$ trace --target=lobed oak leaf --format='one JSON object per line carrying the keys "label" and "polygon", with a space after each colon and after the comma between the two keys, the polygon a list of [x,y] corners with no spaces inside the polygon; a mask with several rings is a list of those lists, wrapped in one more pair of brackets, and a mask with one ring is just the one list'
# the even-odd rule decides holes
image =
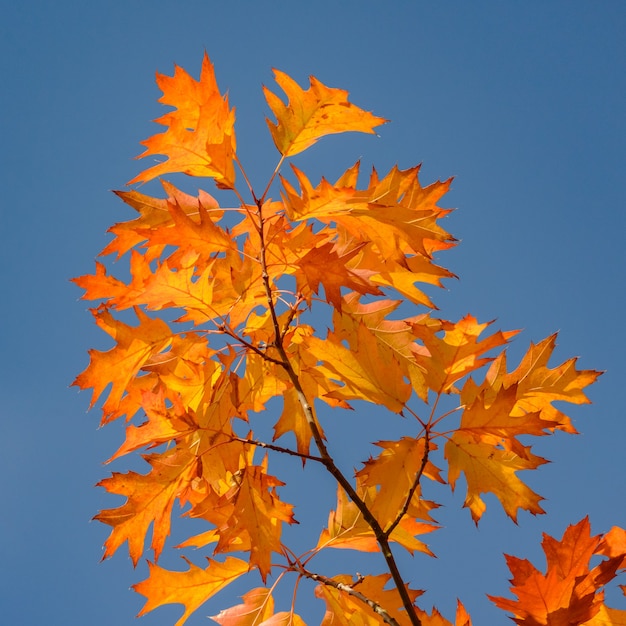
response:
{"label": "lobed oak leaf", "polygon": [[410,324],[426,319],[432,323],[432,318],[428,318],[425,314],[398,320],[387,319],[397,308],[402,302],[395,300],[378,300],[365,304],[359,301],[359,294],[351,293],[344,296],[341,313],[336,310],[333,314],[333,323],[334,331],[338,338],[349,341],[361,322],[376,336],[378,342],[391,349],[406,377],[411,381],[412,388],[423,401],[427,402],[428,390],[425,383],[423,368],[417,364],[414,353],[418,347]]}
{"label": "lobed oak leaf", "polygon": [[144,447],[149,449],[192,433],[198,426],[182,405],[180,401],[176,396],[171,400],[174,406],[170,409],[166,408],[164,391],[162,387],[156,392],[145,390],[142,395],[142,407],[146,414],[147,420],[139,426],[129,425],[126,430],[126,437],[124,442],[116,452],[107,462],[108,463],[128,453]]}
{"label": "lobed oak leaf", "polygon": [[485,404],[490,404],[500,391],[512,387],[516,388],[517,402],[510,415],[518,417],[528,414],[539,414],[545,429],[551,432],[558,430],[573,434],[577,432],[566,415],[551,404],[557,400],[580,404],[589,402],[582,389],[594,382],[602,373],[595,370],[576,370],[576,359],[571,359],[551,369],[547,366],[555,346],[556,333],[535,345],[531,343],[528,350],[515,370],[507,373],[506,353],[500,354],[491,365],[482,384],[478,386],[469,379],[461,392],[461,403],[470,405],[479,394],[483,394]]}
{"label": "lobed oak leaf", "polygon": [[86,370],[79,375],[72,384],[82,389],[93,388],[90,409],[109,384],[111,384],[111,389],[103,408],[103,419],[116,412],[126,390],[141,368],[151,357],[167,348],[172,341],[172,332],[166,323],[159,319],[151,319],[138,308],[134,309],[140,325],[132,328],[120,321],[115,320],[107,309],[101,308],[92,311],[98,325],[116,341],[116,346],[106,352],[89,350],[90,362]]}
{"label": "lobed oak leaf", "polygon": [[[217,201],[207,192],[200,190],[197,198],[183,192],[167,181],[161,180],[162,185],[168,197],[164,199],[156,198],[142,194],[136,191],[113,191],[118,197],[140,214],[138,218],[113,225],[108,231],[114,234],[114,238],[103,250],[100,254],[102,256],[116,252],[118,259],[129,250],[135,246],[145,241],[145,236],[141,234],[144,229],[154,229],[172,224],[172,217],[167,204],[174,202],[185,214],[191,216],[199,213],[199,206],[210,212],[216,222],[223,216],[223,210],[219,209]],[[151,260],[158,257],[162,250],[147,251],[146,256]]]}
{"label": "lobed oak leaf", "polygon": [[221,626],[258,626],[273,615],[274,611],[274,601],[270,589],[261,587],[252,589],[243,595],[243,603],[221,611],[218,615],[211,616],[211,618]]}
{"label": "lobed oak leaf", "polygon": [[370,458],[356,475],[363,484],[369,486],[377,485],[378,489],[371,505],[371,509],[378,521],[384,529],[396,519],[417,479],[423,474],[433,480],[444,482],[440,475],[440,471],[428,459],[428,453],[437,449],[435,445],[429,441],[429,450],[425,451],[425,438],[404,437],[396,441],[380,441],[375,444],[383,449],[376,458]]}
{"label": "lobed oak leaf", "polygon": [[145,236],[144,247],[164,246],[174,246],[178,248],[177,252],[170,255],[168,261],[170,265],[181,265],[186,258],[194,257],[194,266],[202,268],[207,265],[213,257],[235,248],[235,244],[231,235],[221,228],[201,202],[195,201],[195,211],[189,211],[189,206],[181,205],[177,198],[167,200],[167,209],[171,218],[170,222],[156,226],[136,229],[137,234]]}
{"label": "lobed oak leaf", "polygon": [[454,624],[443,617],[439,611],[435,608],[433,608],[430,615],[426,611],[416,608],[416,611],[422,626],[472,626],[472,622],[470,617],[462,603],[457,599],[457,607],[456,616]]}
{"label": "lobed oak leaf", "polygon": [[134,590],[147,598],[146,603],[138,615],[139,617],[161,606],[168,604],[182,604],[185,610],[181,618],[176,622],[175,626],[182,626],[193,612],[223,588],[248,571],[248,565],[245,561],[232,557],[228,557],[222,562],[206,558],[209,563],[207,568],[201,569],[182,556],[189,566],[189,570],[182,572],[166,570],[148,561],[149,571],[149,577],[145,580],[132,586]]}
{"label": "lobed oak leaf", "polygon": [[193,176],[213,177],[220,188],[233,189],[235,179],[234,162],[236,147],[234,127],[235,117],[234,109],[229,108],[227,97],[220,94],[215,77],[213,65],[205,53],[199,82],[194,79],[182,68],[175,66],[174,77],[157,74],[157,84],[164,93],[158,102],[175,107],[175,111],[167,113],[154,121],[168,127],[167,131],[157,134],[142,142],[146,149],[139,158],[157,154],[167,156],[167,161],[151,167],[139,174],[128,183],[147,182],[166,173],[180,172]]}
{"label": "lobed oak leaf", "polygon": [[342,288],[357,292],[361,294],[383,295],[382,291],[365,279],[356,271],[347,266],[348,262],[359,252],[358,248],[354,248],[348,252],[342,253],[335,244],[329,242],[308,252],[297,261],[299,271],[295,274],[297,282],[297,290],[310,302],[310,292],[318,294],[320,282],[324,288],[326,301],[334,306],[337,310],[341,311],[342,302],[341,293]]}
{"label": "lobed oak leaf", "polygon": [[[350,500],[344,490],[339,487],[337,495],[337,506],[335,510],[330,512],[327,527],[322,531],[316,548],[321,549],[327,547],[341,549],[350,549],[366,552],[378,552],[380,548],[374,532],[355,503]],[[424,501],[420,501],[420,506],[411,508],[408,515],[403,517],[389,536],[389,540],[399,544],[412,554],[417,551],[433,556],[426,544],[416,538],[417,536],[437,529],[436,525],[415,521],[417,516],[429,519],[428,511],[433,505]],[[375,487],[359,487],[359,495],[367,505],[371,506],[375,496]]]}
{"label": "lobed oak leaf", "polygon": [[515,436],[524,434],[538,436],[544,435],[552,423],[542,420],[539,412],[520,413],[515,410],[518,405],[518,388],[516,383],[507,388],[502,387],[494,398],[493,394],[487,402],[485,391],[478,395],[470,405],[465,407],[462,414],[459,429],[472,434],[486,440],[490,439],[495,443],[500,443],[503,439],[510,444]]}
{"label": "lobed oak leaf", "polygon": [[123,543],[128,541],[129,553],[135,567],[143,552],[144,540],[150,525],[154,523],[151,546],[157,561],[170,531],[170,516],[175,499],[181,499],[196,471],[196,457],[188,451],[175,448],[165,453],[144,456],[153,469],[146,475],[130,472],[125,474],[115,473],[99,482],[97,486],[102,486],[110,493],[127,496],[126,502],[119,507],[102,511],[93,518],[112,527],[112,531],[105,543],[104,559],[112,556]]}
{"label": "lobed oak leaf", "polygon": [[353,131],[374,134],[374,128],[388,121],[363,110],[348,101],[348,92],[340,89],[329,88],[311,75],[309,89],[305,91],[287,74],[275,69],[274,76],[276,81],[288,98],[288,105],[284,104],[282,100],[267,88],[263,87],[266,100],[276,119],[276,123],[266,120],[275,144],[283,157],[289,157],[302,152],[322,137],[331,134]]}
{"label": "lobed oak leaf", "polygon": [[[546,573],[542,574],[527,561],[507,556],[507,562],[513,575],[511,591],[518,598],[514,600],[498,597],[488,596],[497,606],[514,614],[513,621],[520,625],[534,626],[540,624],[568,625],[573,624],[613,624],[598,617],[600,611],[611,620],[610,612],[603,605],[603,587],[614,578],[625,556],[623,552],[610,557],[590,570],[590,561],[596,554],[603,554],[604,544],[602,536],[591,536],[588,517],[578,523],[568,527],[560,542],[545,534],[542,543],[547,563]],[[623,612],[615,612],[615,617],[621,620]]]}
{"label": "lobed oak leaf", "polygon": [[418,168],[403,170],[394,167],[381,181],[373,171],[368,189],[358,190],[352,186],[341,186],[353,182],[358,169],[358,164],[333,185],[324,180],[315,189],[301,171],[292,166],[300,187],[299,193],[287,180],[282,179],[285,209],[290,218],[295,221],[314,218],[328,225],[327,237],[337,232],[331,241],[340,245],[345,254],[355,249],[360,254],[348,262],[350,271],[359,274],[368,281],[370,288],[392,287],[417,304],[433,307],[431,300],[415,283],[421,282],[441,286],[441,279],[455,275],[434,264],[431,257],[433,252],[453,246],[454,239],[436,222],[450,211],[438,207],[436,202],[447,190],[449,183],[436,183],[422,189],[417,177]]}
{"label": "lobed oak leaf", "polygon": [[436,221],[446,216],[451,211],[438,207],[437,202],[448,190],[451,181],[433,183],[425,188],[421,187],[418,177],[419,167],[402,170],[395,167],[381,180],[374,169],[367,189],[359,190],[352,186],[341,186],[344,176],[339,184],[334,185],[323,179],[315,189],[304,173],[292,165],[300,189],[299,193],[286,179],[282,178],[283,190],[282,194],[286,212],[292,221],[315,219],[327,224],[335,223],[345,232],[344,239],[353,239],[356,244],[371,242],[383,261],[391,259],[399,263],[404,263],[407,256],[418,254],[430,258],[433,252],[451,247],[455,240]]}
{"label": "lobed oak leaf", "polygon": [[405,381],[402,370],[395,355],[370,332],[365,325],[360,324],[348,350],[330,331],[325,341],[317,337],[310,337],[307,343],[308,352],[323,364],[317,367],[318,371],[341,384],[341,388],[326,395],[344,400],[359,399],[386,406],[390,410],[396,413],[400,413],[408,400],[412,392],[410,385]]}
{"label": "lobed oak leaf", "polygon": [[532,514],[545,513],[539,504],[542,499],[517,477],[516,472],[521,470],[534,469],[540,465],[546,463],[545,459],[532,454],[529,447],[520,446],[520,454],[502,447],[494,447],[493,442],[484,440],[462,430],[457,430],[448,440],[444,449],[444,455],[449,464],[448,481],[454,491],[460,472],[465,474],[467,486],[467,494],[463,505],[469,508],[475,524],[481,518],[487,506],[479,496],[484,493],[493,493],[500,501],[507,515],[516,522],[518,509],[528,510]]}
{"label": "lobed oak leaf", "polygon": [[126,295],[128,292],[128,288],[126,284],[112,276],[108,275],[105,266],[101,263],[96,261],[96,273],[93,275],[85,275],[71,279],[77,286],[85,290],[86,293],[81,296],[81,299],[95,300],[100,299],[116,299]]}
{"label": "lobed oak leaf", "polygon": [[233,504],[232,514],[224,526],[219,529],[220,539],[215,549],[216,553],[232,550],[232,545],[237,546],[243,536],[248,539],[250,547],[250,566],[257,566],[264,582],[270,572],[272,552],[281,552],[281,522],[296,523],[292,511],[293,507],[279,499],[275,489],[285,483],[265,473],[265,466],[247,466],[241,471],[236,484],[223,498]]}
{"label": "lobed oak leaf", "polygon": [[423,347],[416,351],[416,361],[424,369],[426,382],[429,388],[436,393],[458,393],[454,383],[492,361],[493,358],[483,356],[491,350],[505,344],[520,331],[498,331],[479,341],[480,334],[493,322],[479,324],[474,316],[468,315],[456,323],[441,321],[441,329],[445,331],[443,337],[439,337],[432,325],[425,319],[413,324],[412,327],[416,337],[423,343]]}

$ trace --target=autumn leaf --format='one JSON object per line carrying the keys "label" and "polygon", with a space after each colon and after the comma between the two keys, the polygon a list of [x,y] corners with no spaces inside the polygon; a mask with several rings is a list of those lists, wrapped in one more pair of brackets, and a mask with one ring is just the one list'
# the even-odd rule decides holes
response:
{"label": "autumn leaf", "polygon": [[254,588],[243,595],[243,603],[221,611],[218,615],[210,616],[213,620],[222,626],[257,626],[263,623],[274,614],[274,602],[270,589],[264,588]]}
{"label": "autumn leaf", "polygon": [[174,77],[157,74],[157,83],[163,92],[159,102],[177,109],[162,116],[155,121],[168,127],[167,131],[153,136],[142,143],[147,148],[140,158],[152,155],[163,155],[167,157],[166,162],[150,167],[127,183],[146,182],[167,173],[180,172],[193,176],[204,176],[214,178],[218,186],[230,189],[234,187],[235,175],[233,161],[236,149],[234,128],[235,116],[234,110],[229,108],[228,99],[220,94],[216,81],[213,66],[205,53],[199,82],[192,78],[185,70],[175,65]]}
{"label": "autumn leaf", "polygon": [[400,413],[412,392],[409,384],[403,379],[401,366],[393,352],[361,323],[351,341],[350,348],[346,348],[331,331],[325,341],[312,336],[307,343],[308,351],[323,363],[316,368],[330,379],[342,383],[343,387],[326,395],[346,400],[357,399],[382,404],[393,412]]}
{"label": "autumn leaf", "polygon": [[534,469],[547,461],[530,453],[530,447],[523,447],[525,455],[521,456],[512,451],[496,447],[462,431],[456,431],[445,445],[445,456],[449,464],[448,481],[453,490],[461,472],[465,475],[467,486],[467,494],[463,505],[469,508],[474,522],[478,522],[487,507],[479,495],[492,492],[500,501],[507,515],[516,521],[518,509],[528,510],[531,514],[545,513],[539,504],[542,498],[534,492],[517,477],[516,472],[523,470]]}
{"label": "autumn leaf", "polygon": [[[488,596],[498,607],[514,614],[513,620],[519,625],[554,624],[594,624],[603,622],[594,619],[601,610],[607,616],[609,611],[603,608],[603,597],[602,588],[615,577],[617,569],[624,560],[624,552],[604,560],[590,570],[590,560],[597,554],[602,554],[602,536],[591,536],[589,518],[585,518],[577,524],[568,526],[560,542],[545,534],[542,545],[547,561],[547,571],[544,575],[529,562],[507,555],[507,563],[513,575],[511,590],[517,600]],[[615,612],[615,616],[619,618],[618,614],[624,612]]]}
{"label": "autumn leaf", "polygon": [[264,86],[264,93],[268,104],[277,119],[276,123],[267,120],[275,145],[283,157],[290,157],[303,151],[325,135],[350,131],[357,131],[373,134],[376,126],[383,124],[387,121],[355,106],[347,100],[348,92],[340,89],[329,88],[314,77],[310,77],[310,88],[305,91],[288,75],[278,70],[274,70],[275,80],[289,98],[286,106],[281,99]]}
{"label": "autumn leaf", "polygon": [[425,344],[416,357],[417,362],[424,368],[427,386],[436,393],[451,393],[457,391],[454,385],[460,379],[482,367],[494,359],[484,355],[494,349],[505,344],[520,331],[495,332],[483,339],[478,338],[492,322],[479,324],[473,316],[469,315],[456,323],[442,321],[441,330],[445,331],[442,338],[432,332],[430,325],[419,322],[412,326],[416,337]]}
{"label": "autumn leaf", "polygon": [[126,390],[143,365],[154,355],[164,350],[171,342],[172,333],[168,325],[160,319],[151,319],[138,308],[134,309],[139,322],[139,327],[131,327],[115,319],[107,309],[98,309],[93,311],[97,324],[116,340],[116,346],[107,352],[90,350],[90,363],[87,369],[74,380],[73,384],[83,389],[93,388],[91,407],[110,383],[111,389],[103,408],[103,420],[109,415],[115,412]]}
{"label": "autumn leaf", "polygon": [[[362,512],[354,502],[350,501],[344,490],[339,487],[337,495],[337,508],[330,512],[327,528],[323,530],[318,541],[317,548],[321,549],[325,548],[350,549],[366,552],[377,552],[381,550],[373,529],[364,517]],[[416,537],[419,535],[429,533],[439,528],[434,524],[418,521],[414,518],[431,519],[428,512],[435,504],[424,501],[420,501],[419,505],[411,507],[407,515],[403,516],[389,536],[389,540],[400,545],[412,554],[416,551],[422,552],[429,555],[433,555],[427,545]],[[375,502],[376,488],[371,487],[364,489],[360,489],[360,496],[367,506],[373,508],[372,503]]]}
{"label": "autumn leaf", "polygon": [[359,276],[358,272],[350,269],[347,264],[358,252],[358,248],[341,255],[333,243],[327,243],[322,246],[313,249],[302,257],[298,263],[299,272],[296,273],[296,278],[300,284],[299,291],[306,297],[311,292],[318,294],[320,282],[323,285],[327,302],[331,303],[340,312],[342,303],[341,292],[342,288],[364,294],[382,295],[381,290]]}
{"label": "autumn leaf", "polygon": [[133,586],[134,590],[148,598],[138,617],[166,604],[176,603],[184,605],[185,609],[183,616],[177,621],[175,626],[182,626],[191,614],[205,602],[234,580],[248,571],[248,565],[245,561],[232,557],[227,557],[222,563],[208,558],[209,566],[205,569],[201,569],[186,559],[190,569],[184,572],[170,571],[149,562],[149,578]]}
{"label": "autumn leaf", "polygon": [[282,611],[275,614],[260,624],[259,626],[306,626],[306,624],[300,616],[292,611]]}
{"label": "autumn leaf", "polygon": [[457,600],[457,605],[456,618],[454,624],[443,617],[437,609],[433,608],[430,614],[420,609],[416,610],[422,626],[472,626],[472,622],[470,617],[462,603]]}
{"label": "autumn leaf", "polygon": [[170,517],[173,504],[177,498],[182,499],[182,495],[192,479],[195,468],[195,457],[187,452],[174,449],[171,453],[162,455],[156,454],[144,457],[152,467],[150,473],[143,475],[132,471],[125,474],[115,473],[110,477],[97,483],[111,493],[126,496],[128,500],[120,507],[102,511],[94,518],[113,527],[111,534],[105,543],[105,552],[103,558],[109,558],[124,542],[128,541],[130,558],[136,566],[143,552],[144,539],[151,524],[154,523],[153,536],[151,546],[154,551],[155,560],[158,560],[170,530]]}
{"label": "autumn leaf", "polygon": [[[128,205],[140,214],[136,219],[116,224],[107,231],[113,234],[115,238],[101,251],[100,256],[116,253],[118,259],[125,253],[135,246],[145,241],[146,237],[142,234],[148,230],[171,225],[173,221],[168,205],[174,203],[190,216],[197,214],[200,206],[212,213],[214,221],[219,221],[224,212],[218,209],[217,201],[207,192],[200,190],[197,198],[183,192],[167,181],[161,180],[162,185],[168,197],[164,199],[151,197],[136,191],[115,191],[114,193]],[[160,255],[161,249],[155,252],[151,251],[145,252],[149,259],[156,258]]]}
{"label": "autumn leaf", "polygon": [[[423,474],[433,480],[444,482],[440,475],[439,470],[428,460],[424,438],[414,439],[407,436],[397,441],[382,441],[375,444],[382,449],[380,455],[365,462],[363,467],[356,475],[366,484],[370,486],[377,485],[379,488],[371,505],[372,510],[383,528],[387,527],[395,519],[405,503],[417,477]],[[436,449],[435,444],[429,443],[429,452]]]}
{"label": "autumn leaf", "polygon": [[626,610],[622,610],[612,609],[603,605],[601,605],[597,613],[589,620],[585,622],[581,626],[626,626]]}
{"label": "autumn leaf", "polygon": [[281,522],[295,523],[291,505],[281,502],[276,493],[276,487],[283,485],[282,481],[265,473],[263,466],[249,466],[239,475],[236,485],[224,496],[234,504],[231,516],[224,527],[218,530],[220,537],[215,553],[231,550],[231,545],[237,546],[241,536],[248,537],[250,548],[250,565],[257,565],[264,582],[271,569],[271,553],[281,551]]}

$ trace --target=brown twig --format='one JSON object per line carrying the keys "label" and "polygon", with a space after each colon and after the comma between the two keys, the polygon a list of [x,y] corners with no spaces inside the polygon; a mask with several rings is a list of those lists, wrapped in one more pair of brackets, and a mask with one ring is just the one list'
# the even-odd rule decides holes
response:
{"label": "brown twig", "polygon": [[373,531],[395,585],[401,598],[402,603],[413,626],[422,626],[395,560],[389,542],[388,537],[378,521],[358,494],[350,482],[337,466],[329,453],[317,423],[312,407],[307,399],[299,379],[284,348],[282,335],[277,315],[267,267],[263,222],[262,205],[261,199],[257,203],[259,214],[260,260],[262,271],[262,277],[275,335],[275,345],[280,357],[279,365],[286,371],[294,388],[308,424],[315,444],[320,454],[321,462],[338,483],[346,492],[362,514],[365,520]]}
{"label": "brown twig", "polygon": [[[356,598],[368,606],[390,626],[399,626],[398,622],[380,605],[355,589],[353,586],[342,583],[322,575],[311,572],[307,570],[298,562],[292,564],[295,570],[303,576],[321,584],[332,587],[340,591],[350,595]],[[364,579],[360,576],[355,584],[357,584]]]}
{"label": "brown twig", "polygon": [[323,459],[317,456],[301,453],[291,449],[252,439],[234,436],[230,436],[232,440],[248,444],[294,456],[307,460],[323,463]]}

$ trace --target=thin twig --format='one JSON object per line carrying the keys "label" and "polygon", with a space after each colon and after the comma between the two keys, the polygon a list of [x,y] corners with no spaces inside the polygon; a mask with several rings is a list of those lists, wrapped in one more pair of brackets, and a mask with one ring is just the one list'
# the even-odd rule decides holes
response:
{"label": "thin twig", "polygon": [[[399,626],[399,623],[379,604],[358,591],[354,587],[337,581],[322,575],[311,572],[307,570],[298,562],[293,564],[296,570],[303,576],[321,584],[332,587],[340,591],[356,598],[368,606],[390,626]],[[364,579],[360,576],[355,584],[357,584]]]}
{"label": "thin twig", "polygon": [[285,366],[281,361],[270,356],[264,351],[246,340],[236,333],[227,325],[224,324],[219,327],[219,331],[235,339],[245,347],[259,355],[265,360],[280,366]]}
{"label": "thin twig", "polygon": [[268,449],[294,456],[308,460],[314,461],[319,463],[323,463],[323,459],[317,456],[301,453],[291,449],[260,441],[251,439],[234,436],[231,436],[231,439],[237,441],[248,444],[257,446],[266,449]]}

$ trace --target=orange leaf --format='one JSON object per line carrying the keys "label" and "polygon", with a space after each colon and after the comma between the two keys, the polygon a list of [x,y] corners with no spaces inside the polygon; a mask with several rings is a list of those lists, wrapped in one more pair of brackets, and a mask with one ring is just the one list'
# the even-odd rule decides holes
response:
{"label": "orange leaf", "polygon": [[[115,235],[114,240],[109,243],[99,255],[103,256],[112,253],[116,253],[118,258],[133,247],[145,240],[145,236],[141,234],[143,230],[161,227],[172,224],[172,219],[168,206],[168,202],[174,202],[189,216],[197,214],[199,205],[213,214],[215,222],[219,220],[223,212],[218,210],[217,201],[207,192],[200,190],[197,199],[179,190],[173,185],[161,179],[161,184],[168,195],[168,199],[160,199],[145,195],[135,191],[115,191],[114,193],[140,214],[138,218],[116,224],[108,230]],[[148,254],[149,258],[155,258],[149,251]]]}
{"label": "orange leaf", "polygon": [[445,445],[444,454],[449,463],[448,480],[453,490],[461,471],[465,474],[467,485],[467,494],[463,505],[470,509],[473,521],[477,523],[486,509],[486,505],[480,497],[481,493],[493,493],[500,501],[506,513],[516,522],[517,510],[521,508],[534,514],[545,513],[538,503],[543,499],[525,485],[516,475],[517,470],[534,469],[547,461],[530,453],[529,447],[522,447],[523,456],[481,440],[461,430],[454,433]]}
{"label": "orange leaf", "polygon": [[223,563],[208,559],[209,565],[206,569],[201,569],[183,557],[191,569],[185,572],[169,571],[149,562],[149,578],[133,586],[134,590],[148,598],[138,617],[166,604],[183,604],[185,608],[183,616],[177,621],[175,626],[182,626],[193,612],[214,595],[237,578],[248,571],[248,565],[245,561],[232,557],[227,557]]}
{"label": "orange leaf", "polygon": [[348,91],[327,87],[314,77],[310,76],[310,87],[306,92],[292,79],[286,74],[278,70],[274,70],[275,80],[287,95],[288,105],[286,106],[281,99],[264,86],[264,93],[269,106],[276,118],[276,123],[267,120],[275,145],[284,157],[292,156],[305,150],[320,138],[330,134],[354,131],[374,134],[373,128],[387,121],[357,107],[347,100]]}
{"label": "orange leaf", "polygon": [[517,600],[488,596],[498,607],[512,613],[516,624],[530,626],[538,624],[612,624],[594,619],[602,608],[603,598],[602,587],[613,578],[624,557],[624,553],[608,558],[590,570],[590,561],[594,555],[602,553],[603,540],[601,536],[591,536],[588,517],[576,524],[569,526],[560,542],[544,534],[542,545],[547,561],[546,575],[540,572],[526,560],[519,559],[506,555],[507,563],[513,575],[511,590]]}
{"label": "orange leaf", "polygon": [[465,608],[461,602],[457,599],[457,606],[456,617],[454,625],[451,622],[444,618],[438,610],[434,608],[433,609],[430,615],[425,611],[418,609],[416,610],[422,626],[472,626],[471,619]]}
{"label": "orange leaf", "polygon": [[[393,522],[404,504],[415,479],[419,472],[425,455],[425,439],[419,438],[404,437],[397,441],[380,441],[375,444],[383,449],[379,456],[366,461],[363,468],[356,474],[359,479],[369,486],[378,485],[379,489],[371,506],[374,513],[383,529]],[[424,474],[433,480],[443,482],[438,469],[428,460],[424,469]],[[429,451],[434,451],[437,447],[430,442]]]}
{"label": "orange leaf", "polygon": [[157,454],[144,457],[153,468],[147,476],[130,471],[126,474],[115,473],[99,482],[98,486],[104,487],[108,492],[126,496],[128,500],[118,508],[101,511],[94,519],[110,525],[113,529],[105,544],[105,552],[103,558],[108,558],[127,540],[129,545],[129,553],[135,567],[143,552],[144,539],[150,525],[154,522],[153,535],[151,546],[157,561],[169,533],[171,510],[175,500],[180,497],[192,478],[196,468],[195,457],[188,452],[174,449],[169,453]]}
{"label": "orange leaf", "polygon": [[346,348],[331,331],[325,341],[317,337],[310,337],[307,342],[308,351],[324,364],[317,366],[318,371],[323,373],[329,378],[343,384],[341,388],[328,394],[330,397],[348,400],[359,399],[383,405],[393,412],[400,413],[412,392],[410,385],[404,381],[402,369],[393,351],[376,337],[362,322],[350,338],[350,348]]}
{"label": "orange leaf", "polygon": [[424,347],[416,357],[417,362],[424,368],[426,381],[430,389],[437,393],[447,393],[458,392],[454,386],[455,382],[493,360],[492,358],[483,356],[489,351],[504,344],[519,331],[496,332],[479,341],[480,334],[493,322],[479,324],[474,316],[468,315],[456,323],[442,321],[442,329],[446,332],[442,338],[434,333],[430,325],[421,322],[413,325],[414,334],[424,343]]}
{"label": "orange leaf", "polygon": [[227,97],[220,94],[216,81],[212,63],[205,53],[199,82],[195,80],[184,70],[176,65],[173,78],[157,73],[157,83],[164,93],[158,102],[175,107],[176,110],[161,116],[156,122],[168,127],[167,131],[153,136],[141,143],[147,148],[139,158],[157,154],[168,156],[165,162],[151,167],[138,175],[128,183],[145,182],[167,173],[180,172],[194,176],[204,176],[214,178],[219,187],[233,189],[235,177],[233,161],[236,148],[234,128],[235,117],[234,110],[229,108]]}
{"label": "orange leaf", "polygon": [[[344,490],[339,486],[337,496],[337,506],[335,510],[330,512],[327,528],[323,530],[318,541],[317,548],[324,548],[351,549],[366,552],[378,552],[380,548],[373,531],[354,502],[350,501]],[[420,507],[409,508],[409,515],[405,515],[390,535],[389,540],[399,544],[412,554],[416,550],[432,556],[431,552],[426,544],[416,538],[417,535],[424,534],[437,529],[435,525],[416,521],[415,516],[428,517],[428,507],[433,505],[425,501],[420,501]],[[375,488],[360,489],[359,495],[370,508],[375,494]]]}
{"label": "orange leaf", "polygon": [[249,539],[250,547],[250,565],[258,566],[262,579],[265,580],[271,569],[271,552],[280,552],[282,545],[280,541],[281,531],[281,522],[295,523],[292,512],[292,506],[281,501],[276,494],[276,487],[285,484],[279,480],[265,473],[263,466],[247,466],[241,473],[238,479],[238,484],[224,497],[234,504],[232,515],[224,527],[219,529],[220,537],[215,553],[237,549],[242,536]]}
{"label": "orange leaf", "polygon": [[197,428],[197,424],[193,424],[181,404],[179,399],[175,398],[173,409],[167,409],[165,403],[165,397],[162,388],[156,393],[149,391],[143,392],[142,405],[148,419],[138,427],[131,424],[127,427],[125,441],[116,452],[107,462],[108,463],[121,456],[143,447],[153,448],[161,444],[165,443],[192,432]]}
{"label": "orange leaf", "polygon": [[114,319],[107,309],[98,309],[93,312],[98,325],[116,340],[117,345],[106,353],[90,349],[90,363],[86,370],[79,375],[72,384],[82,389],[94,388],[90,408],[110,383],[111,389],[103,408],[103,419],[115,412],[128,386],[149,358],[165,349],[171,342],[172,332],[164,321],[147,317],[138,307],[134,309],[140,323],[138,327],[131,327]]}
{"label": "orange leaf", "polygon": [[595,616],[581,625],[584,626],[626,626],[626,610],[618,610],[609,608],[602,604]]}
{"label": "orange leaf", "polygon": [[277,613],[257,626],[306,626],[306,624],[301,617],[292,611],[282,611]]}
{"label": "orange leaf", "polygon": [[336,310],[341,311],[342,302],[341,295],[341,290],[346,289],[355,291],[361,294],[383,295],[379,288],[360,277],[358,273],[347,266],[348,262],[358,253],[358,249],[354,249],[347,253],[341,253],[333,243],[328,243],[313,249],[298,260],[297,264],[300,271],[296,273],[299,291],[310,301],[310,291],[318,294],[320,282],[324,288],[326,301],[334,306]]}

